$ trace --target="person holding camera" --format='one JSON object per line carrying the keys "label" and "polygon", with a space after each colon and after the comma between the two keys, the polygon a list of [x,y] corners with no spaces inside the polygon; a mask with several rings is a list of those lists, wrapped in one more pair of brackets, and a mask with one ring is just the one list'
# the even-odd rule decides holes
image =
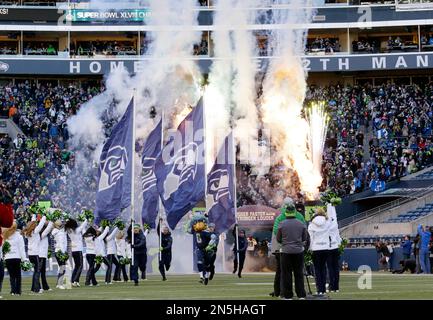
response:
{"label": "person holding camera", "polygon": [[2,252],[3,252],[3,240],[1,228],[9,228],[13,225],[14,218],[12,206],[12,198],[6,188],[2,185],[0,185],[0,298],[2,298],[1,294],[3,281],[4,277],[4,268]]}

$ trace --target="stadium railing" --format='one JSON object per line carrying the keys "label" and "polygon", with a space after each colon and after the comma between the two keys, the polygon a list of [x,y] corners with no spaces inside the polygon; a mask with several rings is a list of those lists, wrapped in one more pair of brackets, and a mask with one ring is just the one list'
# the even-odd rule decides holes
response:
{"label": "stadium railing", "polygon": [[409,202],[416,200],[420,202],[424,201],[428,195],[432,193],[433,189],[433,184],[419,192],[414,191],[411,195],[410,193],[407,197],[403,197],[380,206],[371,209],[350,217],[343,219],[338,222],[340,229],[345,227],[349,225],[360,221],[377,215],[384,212],[388,211],[393,208],[395,208]]}

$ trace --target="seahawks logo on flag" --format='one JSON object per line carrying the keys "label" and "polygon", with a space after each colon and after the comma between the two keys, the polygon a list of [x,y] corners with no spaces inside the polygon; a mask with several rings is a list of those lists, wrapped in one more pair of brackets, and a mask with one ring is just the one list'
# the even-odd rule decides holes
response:
{"label": "seahawks logo on flag", "polygon": [[172,194],[179,189],[184,182],[190,181],[194,180],[197,172],[198,152],[198,145],[194,142],[192,142],[177,151],[175,156],[173,158],[174,160],[170,161],[167,165],[171,166],[171,171],[167,175],[166,179],[164,182],[164,200],[169,199]]}
{"label": "seahawks logo on flag", "polygon": [[116,184],[116,183],[124,174],[128,160],[128,157],[126,148],[118,145],[110,148],[107,153],[107,157],[101,161],[100,166],[100,172],[101,174],[99,184],[99,192],[110,188]]}
{"label": "seahawks logo on flag", "polygon": [[119,216],[124,209],[131,205],[131,200],[132,165],[134,140],[133,133],[133,99],[131,99],[127,109],[118,123],[114,126],[110,135],[104,145],[101,152],[99,168],[98,169],[98,188],[95,201],[95,223],[97,224],[103,219],[112,220]]}
{"label": "seahawks logo on flag", "polygon": [[156,186],[156,181],[157,181],[154,170],[154,163],[156,158],[152,158],[148,157],[142,159],[142,191],[145,192],[149,190],[151,188]]}
{"label": "seahawks logo on flag", "polygon": [[208,194],[207,201],[208,209],[210,210],[219,202],[221,198],[227,196],[231,201],[229,186],[229,174],[228,170],[224,169],[219,169],[210,173],[208,180]]}

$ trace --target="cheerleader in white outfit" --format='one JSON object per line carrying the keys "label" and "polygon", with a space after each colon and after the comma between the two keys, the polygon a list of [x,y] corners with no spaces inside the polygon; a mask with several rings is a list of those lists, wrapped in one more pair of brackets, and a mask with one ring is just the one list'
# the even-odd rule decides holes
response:
{"label": "cheerleader in white outfit", "polygon": [[55,253],[57,262],[59,267],[58,271],[56,288],[61,289],[66,289],[64,285],[65,276],[66,270],[66,261],[61,260],[59,254],[67,254],[67,235],[62,222],[58,219],[54,224],[55,227],[52,232],[55,242]]}
{"label": "cheerleader in white outfit", "polygon": [[65,224],[65,229],[71,240],[72,254],[73,259],[74,263],[74,267],[71,278],[72,286],[79,287],[79,282],[81,274],[83,267],[83,235],[86,230],[88,223],[86,219],[79,227],[76,220],[72,219],[68,219]]}
{"label": "cheerleader in white outfit", "polygon": [[15,220],[12,227],[4,231],[3,236],[4,241],[8,241],[10,245],[10,251],[4,256],[6,267],[8,271],[10,280],[11,292],[12,295],[21,295],[21,284],[22,280],[21,275],[21,262],[27,260],[26,255],[25,249],[24,238],[17,229],[17,224]]}
{"label": "cheerleader in white outfit", "polygon": [[116,257],[117,250],[116,246],[115,237],[118,231],[118,227],[115,227],[111,232],[105,239],[107,255],[104,258],[104,263],[105,263],[107,267],[105,280],[106,284],[112,284],[111,279],[112,273],[112,269],[113,263],[117,268],[119,264],[119,263]]}
{"label": "cheerleader in white outfit", "polygon": [[88,264],[88,268],[86,276],[85,286],[97,286],[98,284],[95,275],[96,271],[95,270],[95,260],[96,256],[95,247],[95,239],[97,236],[97,232],[91,225],[87,230],[83,236],[86,248],[86,260]]}
{"label": "cheerleader in white outfit", "polygon": [[26,226],[23,230],[23,235],[27,238],[28,242],[28,254],[30,262],[33,264],[33,273],[31,291],[35,293],[40,293],[41,286],[40,283],[40,265],[39,258],[40,242],[41,238],[40,233],[44,225],[46,220],[46,216],[42,217],[39,223],[36,220],[36,215],[33,215],[32,219]]}
{"label": "cheerleader in white outfit", "polygon": [[[107,225],[103,231],[102,232],[102,228],[97,229],[97,236],[95,239],[95,253],[97,257],[99,256],[106,260],[107,253],[106,252],[106,247],[104,239],[108,235],[109,229]],[[97,264],[95,268],[94,273],[95,273],[99,270],[100,264]]]}
{"label": "cheerleader in white outfit", "polygon": [[41,238],[39,248],[39,255],[40,275],[41,279],[42,291],[50,291],[53,289],[50,289],[46,279],[46,262],[48,257],[49,239],[50,234],[53,229],[54,225],[53,222],[49,221],[47,225],[46,223],[41,231],[40,236]]}
{"label": "cheerleader in white outfit", "polygon": [[120,230],[119,230],[116,235],[115,239],[117,252],[116,251],[119,264],[116,266],[113,279],[115,281],[121,281],[121,271],[123,275],[124,282],[128,282],[128,277],[126,269],[126,265],[120,263],[121,259],[126,258],[130,258],[130,249],[129,251],[127,250],[126,235],[124,231]]}

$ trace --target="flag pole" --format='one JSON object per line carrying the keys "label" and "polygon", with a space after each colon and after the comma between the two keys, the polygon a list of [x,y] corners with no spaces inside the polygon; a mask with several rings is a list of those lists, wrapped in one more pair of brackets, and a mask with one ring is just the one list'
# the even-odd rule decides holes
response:
{"label": "flag pole", "polygon": [[132,131],[132,157],[131,162],[132,160],[131,177],[131,245],[132,243],[131,250],[131,265],[134,265],[134,247],[133,249],[134,241],[134,232],[135,216],[134,211],[135,205],[134,200],[135,202],[135,188],[134,184],[135,170],[134,162],[135,156],[135,140],[136,134],[135,127],[135,116],[136,94],[136,88],[134,88],[133,91],[133,103],[132,122],[133,126]]}
{"label": "flag pole", "polygon": [[207,200],[207,192],[208,186],[207,175],[208,171],[207,164],[207,151],[208,153],[206,134],[206,103],[205,94],[208,86],[204,86],[203,97],[203,127],[204,131],[203,134],[204,150],[203,155],[204,153],[204,163],[205,169],[204,178],[204,182],[205,208],[206,206],[205,214],[208,214],[207,209],[208,211]]}
{"label": "flag pole", "polygon": [[[159,226],[159,261],[163,260],[162,259],[162,254],[161,250],[162,242],[162,217],[161,212],[163,209],[162,200],[160,194],[158,198],[159,200],[158,204]],[[162,110],[161,113],[161,152],[163,148],[164,136],[164,110]]]}
{"label": "flag pole", "polygon": [[236,252],[237,256],[238,268],[240,263],[239,256],[239,230],[238,226],[237,209],[237,190],[236,185],[237,181],[236,172],[236,150],[234,138],[233,129],[231,133],[231,137],[232,151],[231,149],[232,155],[233,167],[234,173],[233,171],[234,197],[234,201],[235,221],[235,226],[236,240],[235,238],[236,244]]}

